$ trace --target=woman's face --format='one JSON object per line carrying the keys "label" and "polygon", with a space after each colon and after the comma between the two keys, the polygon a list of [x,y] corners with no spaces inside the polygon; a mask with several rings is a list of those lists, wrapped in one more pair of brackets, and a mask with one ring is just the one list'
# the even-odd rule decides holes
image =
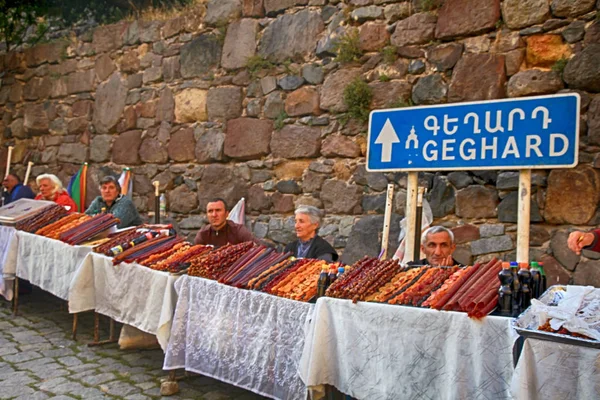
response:
{"label": "woman's face", "polygon": [[42,179],[39,184],[39,188],[40,192],[44,198],[49,199],[51,198],[53,194],[54,186],[51,180],[49,179]]}
{"label": "woman's face", "polygon": [[319,225],[320,224],[311,222],[310,217],[306,214],[299,213],[295,215],[295,229],[297,237],[302,241],[306,241],[310,239],[315,235]]}

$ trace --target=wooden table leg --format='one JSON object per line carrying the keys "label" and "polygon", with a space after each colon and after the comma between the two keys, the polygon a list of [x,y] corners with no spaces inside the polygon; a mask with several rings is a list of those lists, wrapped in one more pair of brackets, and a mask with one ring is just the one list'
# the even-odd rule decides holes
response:
{"label": "wooden table leg", "polygon": [[14,290],[13,297],[13,316],[16,316],[18,312],[19,294],[19,281],[18,277],[15,276],[13,290]]}
{"label": "wooden table leg", "polygon": [[72,338],[75,342],[76,341],[78,322],[78,313],[74,313],[76,314],[73,314],[73,318],[72,333]]}

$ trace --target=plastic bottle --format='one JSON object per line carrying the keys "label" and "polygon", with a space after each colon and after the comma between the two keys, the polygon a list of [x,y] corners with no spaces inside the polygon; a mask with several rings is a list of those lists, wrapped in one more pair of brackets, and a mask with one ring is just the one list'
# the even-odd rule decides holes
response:
{"label": "plastic bottle", "polygon": [[527,263],[521,263],[520,268],[518,274],[519,279],[521,288],[521,309],[524,310],[528,308],[531,302],[532,295],[531,288],[531,273],[529,267]]}
{"label": "plastic bottle", "polygon": [[328,286],[329,286],[329,279],[328,272],[326,267],[323,267],[321,271],[317,284],[318,288],[317,293],[317,298],[323,297],[324,296]]}
{"label": "plastic bottle", "polygon": [[532,298],[538,298],[542,295],[541,286],[541,274],[539,270],[539,266],[537,262],[533,261],[530,263],[531,281]]}
{"label": "plastic bottle", "polygon": [[516,314],[520,314],[521,304],[521,291],[520,284],[518,276],[518,272],[519,268],[518,262],[510,262],[510,266],[511,272],[513,276],[512,290],[513,296],[513,310]]}
{"label": "plastic bottle", "polygon": [[541,281],[540,285],[541,289],[541,294],[545,293],[545,292],[547,289],[547,279],[543,266],[543,262],[538,262],[538,267],[540,271],[541,277]]}
{"label": "plastic bottle", "polygon": [[329,286],[334,283],[334,282],[337,278],[337,271],[335,266],[334,265],[330,267],[328,277],[329,280],[328,285]]}
{"label": "plastic bottle", "polygon": [[502,269],[499,275],[499,279],[501,283],[499,290],[499,297],[498,302],[499,306],[500,314],[504,316],[512,316],[513,310],[513,294],[512,289],[513,277],[512,273],[510,269],[510,263],[506,262],[502,262]]}
{"label": "plastic bottle", "polygon": [[166,217],[166,212],[167,204],[166,197],[164,193],[160,194],[159,207],[161,217]]}
{"label": "plastic bottle", "polygon": [[338,267],[338,269],[337,278],[339,279],[341,275],[343,275],[345,271],[345,268],[342,266]]}

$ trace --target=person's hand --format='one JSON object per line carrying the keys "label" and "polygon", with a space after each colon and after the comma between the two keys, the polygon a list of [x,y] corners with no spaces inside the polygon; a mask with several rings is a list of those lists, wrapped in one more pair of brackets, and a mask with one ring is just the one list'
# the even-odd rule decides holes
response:
{"label": "person's hand", "polygon": [[454,261],[451,255],[448,256],[441,261],[443,262],[439,265],[442,266],[452,266],[454,265]]}
{"label": "person's hand", "polygon": [[594,242],[595,238],[594,234],[592,232],[588,232],[574,231],[569,235],[567,243],[569,249],[579,255],[584,247],[591,245]]}

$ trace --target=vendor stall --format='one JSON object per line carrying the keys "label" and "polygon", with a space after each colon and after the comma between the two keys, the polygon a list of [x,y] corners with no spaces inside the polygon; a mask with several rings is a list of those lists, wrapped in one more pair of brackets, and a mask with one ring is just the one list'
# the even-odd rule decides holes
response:
{"label": "vendor stall", "polygon": [[253,291],[242,290],[198,277],[184,276],[176,282],[175,286],[179,296],[169,344],[165,358],[164,369],[169,370],[183,368],[187,371],[198,373],[224,381],[271,398],[286,399],[306,399],[306,389],[298,375],[298,363],[304,346],[305,328],[314,306],[310,304],[291,300]]}
{"label": "vendor stall", "polygon": [[176,295],[173,286],[178,277],[162,271],[157,271],[138,264],[120,263],[114,266],[112,258],[96,253],[90,253],[83,261],[81,267],[72,279],[69,294],[69,313],[76,313],[92,310],[125,324],[131,325],[143,331],[157,336],[160,345],[165,350],[168,342],[171,329],[171,321],[176,301]]}
{"label": "vendor stall", "polygon": [[517,337],[512,328],[510,318],[488,316],[481,320],[470,319],[465,313],[448,312],[409,307],[366,303],[354,304],[350,301],[330,298],[320,298],[317,303],[304,348],[300,365],[300,375],[309,388],[326,384],[333,385],[341,391],[358,399],[421,398],[451,399],[466,398],[510,398],[510,382],[513,372],[513,345]]}

